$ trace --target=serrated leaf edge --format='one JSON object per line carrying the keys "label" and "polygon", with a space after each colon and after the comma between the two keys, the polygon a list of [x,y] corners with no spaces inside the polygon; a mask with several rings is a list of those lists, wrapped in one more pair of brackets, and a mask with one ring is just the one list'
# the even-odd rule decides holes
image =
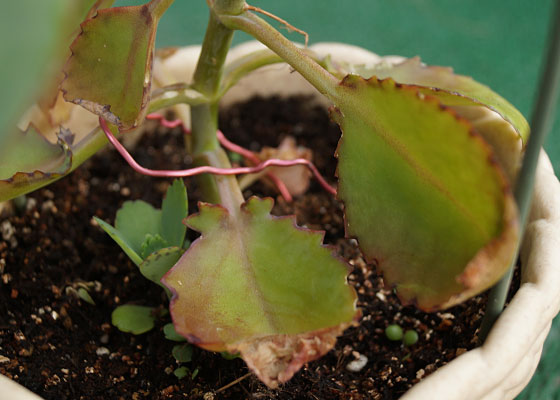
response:
{"label": "serrated leaf edge", "polygon": [[[368,83],[372,80],[380,84],[387,81],[392,83],[398,89],[413,91],[418,99],[435,104],[444,112],[451,114],[458,122],[467,126],[471,137],[479,142],[483,149],[488,154],[487,162],[495,168],[504,197],[504,205],[502,230],[498,236],[494,238],[477,252],[466,266],[462,274],[456,277],[457,282],[463,285],[465,289],[461,294],[453,296],[439,307],[428,309],[420,307],[416,298],[406,300],[396,292],[397,296],[403,305],[412,305],[427,312],[436,311],[454,306],[480,292],[481,290],[473,290],[477,280],[474,276],[476,271],[480,271],[483,260],[489,258],[487,253],[495,251],[496,246],[509,238],[511,233],[517,237],[519,229],[517,221],[517,207],[513,198],[512,189],[501,166],[497,160],[491,147],[468,120],[462,117],[450,107],[443,105],[437,97],[424,94],[418,90],[418,85],[401,84],[391,78],[379,79],[374,76],[367,79],[357,75],[352,75]],[[382,265],[382,260],[375,257],[368,257],[360,244],[359,238],[350,232],[349,223],[344,209],[343,216],[346,238],[351,238],[357,241],[360,252],[368,264],[373,264],[378,268],[382,276],[386,275]],[[337,116],[343,116],[342,111],[337,106],[332,106],[329,111],[333,120],[337,121]],[[335,151],[335,158],[339,157],[338,151],[343,140],[344,134],[341,126],[341,135]],[[394,289],[398,283],[384,281],[387,289]],[[350,75],[346,75],[339,84],[343,87],[346,80]],[[335,174],[339,180],[338,163]],[[345,204],[344,200],[337,195],[337,199]],[[494,283],[500,278],[498,276],[494,278]]]}
{"label": "serrated leaf edge", "polygon": [[[80,32],[73,41],[69,48],[70,54],[62,71],[64,76],[60,84],[60,89],[65,100],[83,107],[87,110],[105,119],[114,125],[118,126],[120,132],[125,132],[137,128],[142,122],[147,114],[153,78],[152,70],[155,51],[155,45],[150,50],[146,61],[145,68],[146,74],[150,75],[150,79],[144,79],[142,99],[140,107],[140,112],[131,126],[123,125],[119,117],[110,111],[112,105],[106,104],[101,104],[91,101],[79,98],[73,99],[67,99],[68,92],[63,88],[64,82],[68,79],[67,67],[75,53],[73,49],[75,44],[84,33],[84,26],[90,21],[98,17],[99,13],[119,12],[123,9],[138,8],[144,8],[148,9],[148,3],[142,5],[134,6],[111,7],[98,10],[89,18],[86,18],[80,25]],[[159,18],[154,18],[150,13],[146,13],[149,17],[154,19],[154,28],[148,41],[155,44],[155,37],[157,32],[157,26],[159,22]]]}

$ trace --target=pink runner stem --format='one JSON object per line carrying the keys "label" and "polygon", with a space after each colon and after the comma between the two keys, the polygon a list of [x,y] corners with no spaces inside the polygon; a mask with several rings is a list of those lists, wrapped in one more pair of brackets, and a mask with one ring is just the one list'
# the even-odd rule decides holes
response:
{"label": "pink runner stem", "polygon": [[[184,170],[154,170],[145,168],[138,164],[130,154],[124,147],[115,137],[109,129],[105,120],[100,117],[99,122],[102,129],[110,142],[133,169],[138,172],[145,175],[157,177],[189,177],[205,173],[220,175],[227,175],[248,174],[261,172],[268,167],[275,166],[285,167],[297,165],[305,165],[311,170],[323,188],[333,195],[336,195],[336,189],[330,186],[322,176],[315,166],[309,160],[303,159],[286,160],[270,159],[260,163],[253,167],[221,168],[206,166],[196,167]],[[151,119],[159,119],[160,121],[165,121],[174,127],[179,126],[182,122],[168,121],[161,117],[150,114]],[[188,132],[184,126],[185,132]]]}

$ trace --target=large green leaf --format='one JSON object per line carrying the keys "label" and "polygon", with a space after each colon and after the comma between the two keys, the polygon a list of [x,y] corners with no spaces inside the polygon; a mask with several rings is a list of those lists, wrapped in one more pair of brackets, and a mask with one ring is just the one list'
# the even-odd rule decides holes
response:
{"label": "large green leaf", "polygon": [[95,16],[87,20],[81,25],[82,31],[71,46],[72,54],[65,67],[66,78],[62,85],[66,100],[76,103],[118,125],[121,130],[128,130],[137,126],[142,120],[147,110],[152,77],[152,63],[157,25],[160,17],[170,0],[154,0],[141,6],[121,7],[99,10]]}
{"label": "large green leaf", "polygon": [[59,178],[71,170],[72,162],[72,152],[67,142],[61,137],[57,144],[49,143],[33,126],[29,126],[26,132],[22,132],[17,128],[10,131],[4,137],[4,145],[0,147],[0,197],[7,199],[12,198],[40,187]]}
{"label": "large green leaf", "polygon": [[423,309],[430,310],[451,306],[491,286],[506,270],[512,257],[518,232],[515,207],[509,187],[491,149],[468,123],[440,104],[438,100],[418,92],[416,88],[397,84],[391,79],[380,81],[375,78],[367,80],[351,74],[343,80],[339,88],[341,101],[333,115],[342,128],[343,134],[338,150],[339,197],[344,201],[348,235],[356,237],[368,261],[377,263],[383,272],[387,286],[395,286],[399,297],[406,303],[414,303]]}
{"label": "large green leaf", "polygon": [[235,216],[222,207],[201,203],[200,213],[187,219],[188,226],[201,232],[202,236],[194,242],[175,266],[164,276],[163,281],[174,294],[170,308],[176,330],[195,344],[210,350],[238,353],[265,383],[272,387],[290,378],[305,362],[318,358],[333,346],[337,335],[358,317],[355,307],[356,293],[346,282],[347,267],[345,263],[333,256],[331,250],[321,245],[323,234],[296,227],[293,218],[274,218],[269,214],[273,203],[271,199],[251,198]]}
{"label": "large green leaf", "polygon": [[469,77],[455,74],[450,67],[428,66],[422,63],[419,58],[415,57],[395,64],[384,62],[371,65],[361,65],[347,66],[346,69],[358,74],[367,79],[374,76],[379,79],[392,78],[397,82],[416,86],[419,91],[425,94],[437,97],[444,105],[451,106],[454,111],[471,122],[477,131],[493,148],[496,156],[511,182],[515,181],[521,163],[522,155],[521,150],[529,135],[529,125],[521,113],[506,100],[486,86]]}

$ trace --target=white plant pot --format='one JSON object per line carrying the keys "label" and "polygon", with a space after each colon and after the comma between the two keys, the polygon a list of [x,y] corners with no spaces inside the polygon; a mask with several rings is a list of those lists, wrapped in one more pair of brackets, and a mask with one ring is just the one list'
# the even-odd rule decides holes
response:
{"label": "white plant pot", "polygon": [[[513,399],[529,382],[538,364],[545,339],[550,329],[552,320],[560,309],[560,186],[547,156],[543,151],[539,163],[534,197],[529,220],[522,247],[521,256],[523,269],[521,286],[491,331],[484,345],[463,354],[425,378],[400,398],[406,400],[505,400]],[[315,96],[318,102],[327,105],[328,101],[298,74],[285,64],[277,64],[257,70],[243,79],[225,95],[222,102],[223,106],[248,99],[256,95],[267,96],[278,95],[282,96],[303,95]],[[199,45],[181,49],[163,61],[155,60],[155,79],[168,84],[192,76],[200,49]],[[332,59],[356,63],[398,62],[402,57],[380,57],[366,50],[354,46],[336,43],[320,43],[309,48],[320,55],[330,54]],[[0,398],[19,400],[36,400],[41,398],[0,374]],[[257,42],[249,42],[233,48],[228,57],[231,60],[264,47]],[[177,110],[182,117],[188,121],[188,109],[184,105]]]}

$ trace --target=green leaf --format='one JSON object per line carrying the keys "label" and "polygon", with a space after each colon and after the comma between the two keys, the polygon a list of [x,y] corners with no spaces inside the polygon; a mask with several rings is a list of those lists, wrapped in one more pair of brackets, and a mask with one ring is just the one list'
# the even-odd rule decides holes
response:
{"label": "green leaf", "polygon": [[421,62],[419,58],[415,57],[396,64],[391,64],[383,62],[369,66],[349,66],[350,70],[366,78],[375,76],[379,79],[392,78],[397,82],[415,86],[421,93],[436,97],[445,105],[450,107],[462,117],[470,121],[479,134],[492,146],[495,154],[511,182],[514,182],[521,164],[522,154],[521,150],[529,135],[529,125],[521,113],[506,100],[486,86],[479,83],[469,77],[455,74],[451,68],[435,66],[427,66]]}
{"label": "green leaf", "polygon": [[89,19],[95,16],[97,12],[101,9],[110,8],[116,0],[95,0],[95,2],[91,7],[86,15],[84,19],[85,20]]}
{"label": "green leaf", "polygon": [[190,372],[188,368],[183,366],[184,367],[180,367],[174,370],[174,375],[179,379],[181,379],[187,376],[189,372]]}
{"label": "green leaf", "polygon": [[177,247],[169,247],[167,248],[161,249],[149,255],[139,266],[140,272],[148,279],[164,288],[170,298],[171,294],[166,286],[162,284],[161,279],[177,262],[184,253],[184,249]]}
{"label": "green leaf", "polygon": [[0,148],[0,199],[9,199],[43,186],[61,177],[71,170],[72,164],[72,152],[69,146],[61,137],[57,144],[50,143],[31,125],[26,132],[22,132],[18,129],[11,130],[4,138],[3,144]]}
{"label": "green leaf", "polygon": [[[338,335],[358,317],[355,307],[356,294],[346,281],[347,265],[332,255],[332,250],[321,245],[323,234],[296,227],[293,218],[277,218],[270,216],[273,200],[252,197],[235,216],[222,207],[205,204],[200,204],[200,213],[187,219],[188,226],[201,232],[202,236],[194,242],[175,266],[164,276],[163,281],[174,293],[170,309],[176,329],[192,343],[209,350],[239,353],[249,366],[269,386],[273,387],[287,380],[306,362],[318,358],[332,348]],[[263,354],[277,354],[277,358],[263,358]]]}
{"label": "green leaf", "polygon": [[172,354],[175,359],[179,362],[189,362],[192,360],[192,356],[193,350],[191,345],[187,344],[178,344],[180,345],[175,345],[172,350]]}
{"label": "green leaf", "polygon": [[81,25],[82,31],[71,46],[72,54],[65,67],[66,78],[62,85],[66,100],[76,103],[103,117],[123,130],[129,130],[139,125],[146,114],[152,79],[152,63],[157,25],[162,12],[158,9],[163,1],[155,0],[141,6],[119,7],[99,10],[95,17],[87,20]]}
{"label": "green leaf", "polygon": [[88,291],[85,288],[81,287],[79,289],[78,287],[77,293],[80,298],[86,302],[92,305],[95,305],[95,303]]}
{"label": "green leaf", "polygon": [[132,333],[138,335],[149,331],[154,328],[155,316],[155,309],[150,307],[126,304],[117,307],[112,314],[112,324],[117,327],[120,331]]}
{"label": "green leaf", "polygon": [[158,234],[153,235],[148,233],[145,237],[144,241],[141,246],[141,251],[140,255],[142,259],[146,259],[149,255],[155,252],[164,248],[169,247],[169,243],[165,240]]}
{"label": "green leaf", "polygon": [[[1,161],[0,202],[32,191],[53,182],[73,170],[107,142],[104,136],[92,133],[75,148],[71,148],[72,141],[65,140],[69,133],[50,112],[55,107],[58,90],[58,85],[62,78],[59,70],[69,53],[68,48],[72,40],[72,32],[78,33],[80,23],[85,15],[94,15],[98,8],[110,6],[113,0],[58,0],[37,3],[24,0],[16,2],[8,2],[4,8],[0,25],[1,36],[11,38],[0,43],[0,53],[9,55],[0,66],[0,82],[3,89],[1,95],[3,107],[0,111],[0,147],[2,151]],[[14,127],[26,107],[32,116],[40,115],[44,119],[26,129],[27,133],[22,133]],[[29,143],[32,137],[37,137],[41,134],[47,136],[59,130],[61,138],[58,145],[48,143],[43,139],[42,150],[35,144]],[[60,153],[64,153],[64,167],[59,170],[55,169],[61,157]],[[5,166],[12,167],[12,175],[8,175]],[[43,115],[39,110],[48,109],[47,115]],[[31,110],[28,108],[36,101]]]}
{"label": "green leaf", "polygon": [[146,239],[147,234],[155,235],[157,234],[161,235],[161,211],[156,209],[149,204],[141,200],[126,201],[119,210],[116,215],[115,224],[115,229],[120,232],[132,249],[137,254],[141,254],[142,250],[142,245]]}
{"label": "green leaf", "polygon": [[171,246],[181,247],[185,239],[186,227],[182,221],[188,214],[188,202],[186,189],[182,180],[176,179],[168,189],[165,197],[162,203],[162,216],[161,214],[162,235],[169,244]]}
{"label": "green leaf", "polygon": [[386,285],[397,289],[397,293],[404,303],[413,303],[426,310],[448,307],[484,290],[496,282],[507,269],[513,254],[518,233],[517,214],[510,188],[491,150],[467,121],[459,118],[435,99],[420,93],[415,88],[397,84],[391,79],[380,81],[374,78],[366,80],[351,74],[339,86],[341,102],[332,114],[342,128],[343,134],[338,150],[339,197],[344,201],[348,236],[356,237],[367,260],[377,264],[383,272]]}
{"label": "green leaf", "polygon": [[186,338],[178,334],[175,330],[173,323],[169,323],[165,325],[164,324],[163,331],[166,339],[170,340],[171,341],[182,342],[186,341]]}
{"label": "green leaf", "polygon": [[144,259],[133,250],[132,246],[128,241],[124,234],[117,230],[112,226],[104,221],[96,217],[94,217],[95,220],[106,233],[116,242],[127,255],[136,265],[140,265]]}

